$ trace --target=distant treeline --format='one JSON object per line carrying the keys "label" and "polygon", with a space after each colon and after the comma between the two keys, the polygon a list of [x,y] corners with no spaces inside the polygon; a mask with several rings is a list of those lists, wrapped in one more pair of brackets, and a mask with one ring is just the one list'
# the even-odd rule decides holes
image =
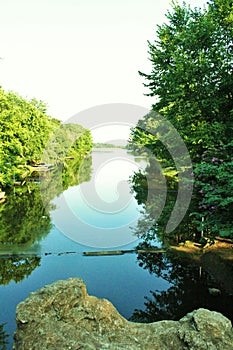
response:
{"label": "distant treeline", "polygon": [[0,188],[4,188],[11,185],[16,181],[22,181],[32,174],[34,165],[44,162],[56,164],[63,162],[66,157],[82,157],[90,151],[92,147],[92,141],[90,132],[79,125],[63,124],[57,119],[48,116],[45,103],[35,99],[27,100],[12,92],[6,92],[0,87],[0,184]]}
{"label": "distant treeline", "polygon": [[96,148],[120,148],[125,149],[126,147],[127,146],[123,146],[107,143],[93,143],[93,147]]}

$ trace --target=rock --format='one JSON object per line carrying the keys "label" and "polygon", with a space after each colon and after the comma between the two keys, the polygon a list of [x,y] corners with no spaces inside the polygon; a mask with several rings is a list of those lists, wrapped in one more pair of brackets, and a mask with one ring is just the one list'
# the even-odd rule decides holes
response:
{"label": "rock", "polygon": [[203,309],[196,310],[188,314],[179,321],[162,321],[149,324],[132,323],[123,318],[109,301],[88,295],[83,280],[72,278],[64,281],[58,281],[30,294],[26,300],[18,305],[16,311],[17,329],[14,336],[15,340],[13,350],[42,350],[46,349],[53,350],[77,349],[89,350],[104,349],[117,350],[145,350],[183,350],[190,349],[233,350],[233,333],[231,323],[228,319],[219,313]]}
{"label": "rock", "polygon": [[208,288],[209,294],[213,296],[218,296],[222,293],[221,292],[219,289],[215,288]]}

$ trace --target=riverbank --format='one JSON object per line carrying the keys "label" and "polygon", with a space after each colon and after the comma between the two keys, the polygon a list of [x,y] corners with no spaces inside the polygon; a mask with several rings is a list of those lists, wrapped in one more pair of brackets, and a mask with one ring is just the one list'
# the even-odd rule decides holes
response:
{"label": "riverbank", "polygon": [[229,242],[231,240],[223,241],[216,239],[213,245],[207,245],[203,247],[201,245],[191,241],[187,241],[183,243],[181,243],[177,246],[171,246],[171,250],[172,249],[179,252],[189,253],[190,255],[194,254],[196,256],[205,254],[208,252],[219,254],[222,258],[229,259],[233,261],[233,242]]}

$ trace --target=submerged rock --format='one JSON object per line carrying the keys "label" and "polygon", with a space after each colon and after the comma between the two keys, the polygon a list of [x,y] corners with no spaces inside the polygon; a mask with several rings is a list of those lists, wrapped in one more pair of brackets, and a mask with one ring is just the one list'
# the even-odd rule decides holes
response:
{"label": "submerged rock", "polygon": [[76,350],[80,349],[87,350],[103,349],[120,350],[134,349],[157,350],[183,350],[190,349],[233,350],[233,334],[231,322],[221,314],[204,309],[199,309],[188,314],[179,321],[162,321],[149,324],[132,323],[123,318],[109,301],[88,295],[83,280],[72,278],[64,281],[58,281],[30,294],[26,300],[18,305],[16,311],[17,329],[14,337],[15,341],[13,349],[18,350],[42,350],[47,349],[51,350],[68,349]]}

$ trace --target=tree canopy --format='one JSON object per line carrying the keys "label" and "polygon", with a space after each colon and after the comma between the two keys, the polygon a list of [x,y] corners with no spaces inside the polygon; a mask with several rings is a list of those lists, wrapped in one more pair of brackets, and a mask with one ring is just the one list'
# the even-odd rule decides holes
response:
{"label": "tree canopy", "polygon": [[6,93],[3,89],[0,89],[0,132],[1,136],[0,145],[0,167],[1,171],[0,176],[0,185],[5,186],[13,183],[14,179],[24,174],[30,164],[39,160],[53,127],[59,122],[54,119],[52,119],[46,115],[46,107],[44,103],[33,99],[29,101],[20,97],[18,94],[11,92]]}

